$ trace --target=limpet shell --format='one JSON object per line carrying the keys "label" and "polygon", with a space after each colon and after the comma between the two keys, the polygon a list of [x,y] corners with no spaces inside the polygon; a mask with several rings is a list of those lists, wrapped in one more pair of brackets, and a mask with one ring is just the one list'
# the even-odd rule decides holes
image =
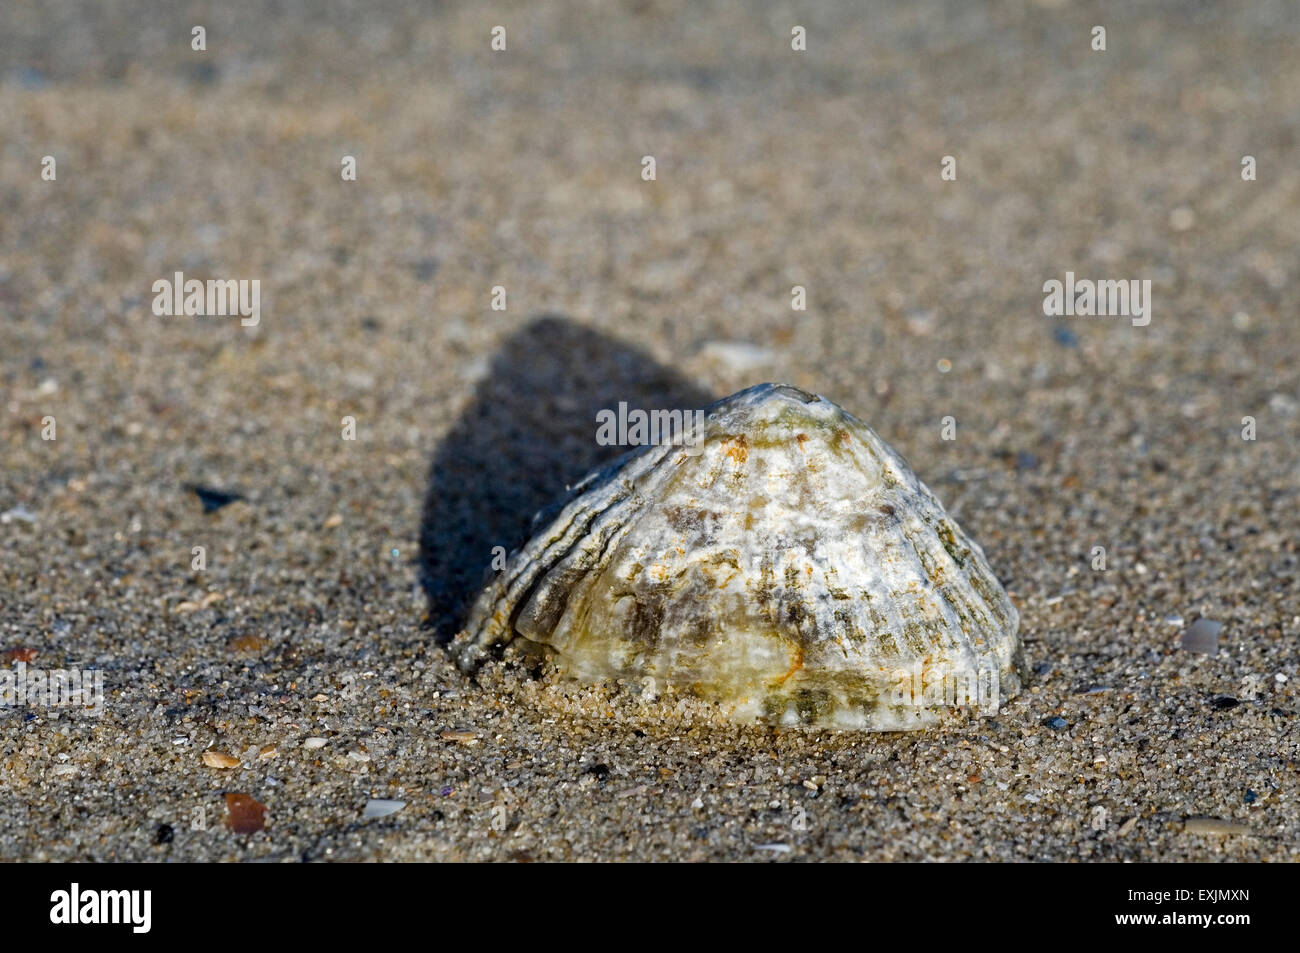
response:
{"label": "limpet shell", "polygon": [[1018,614],[977,544],[970,540],[898,454],[863,423],[830,401],[786,385],[762,384],[708,407],[702,429],[683,442],[647,446],[588,476],[558,510],[539,515],[540,527],[480,594],[451,650],[462,669],[472,670],[493,646],[521,639],[551,655],[562,672],[588,682],[619,677],[666,687],[718,704],[731,721],[872,730],[917,729],[957,715],[991,714],[1020,687]]}

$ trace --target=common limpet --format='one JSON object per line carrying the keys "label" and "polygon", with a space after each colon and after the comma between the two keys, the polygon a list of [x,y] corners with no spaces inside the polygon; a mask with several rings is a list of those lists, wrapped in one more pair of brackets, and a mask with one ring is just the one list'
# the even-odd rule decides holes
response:
{"label": "common limpet", "polygon": [[451,648],[463,670],[472,670],[492,646],[523,638],[552,656],[562,671],[584,681],[648,678],[714,703],[733,721],[873,730],[912,729],[961,713],[991,714],[1020,687],[1016,611],[975,542],[970,541],[901,457],[865,424],[825,399],[786,385],[764,384],[743,391],[708,407],[702,430],[688,442],[644,447],[588,477],[483,590]]}

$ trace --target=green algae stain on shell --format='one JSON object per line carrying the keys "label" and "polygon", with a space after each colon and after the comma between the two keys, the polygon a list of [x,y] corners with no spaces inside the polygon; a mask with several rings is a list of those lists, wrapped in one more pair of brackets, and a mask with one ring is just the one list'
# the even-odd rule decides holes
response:
{"label": "green algae stain on shell", "polygon": [[649,678],[718,705],[731,721],[868,730],[901,730],[925,727],[955,716],[993,714],[1020,686],[1018,614],[982,555],[900,457],[867,426],[831,402],[786,385],[763,384],[708,407],[704,427],[689,447],[667,444],[645,448],[588,477],[480,595],[452,649],[462,669],[472,670],[492,646],[521,639],[549,653],[563,672],[582,681]]}

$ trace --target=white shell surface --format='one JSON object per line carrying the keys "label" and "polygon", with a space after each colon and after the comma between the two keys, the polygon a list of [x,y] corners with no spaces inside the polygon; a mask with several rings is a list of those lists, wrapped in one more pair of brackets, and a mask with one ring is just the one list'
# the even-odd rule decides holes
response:
{"label": "white shell surface", "polygon": [[483,591],[452,648],[462,668],[472,669],[491,646],[521,638],[545,647],[562,670],[586,682],[615,677],[653,680],[717,703],[733,721],[876,730],[914,729],[960,714],[991,714],[1019,687],[1017,613],[982,554],[901,458],[866,425],[826,399],[783,385],[763,384],[708,407],[704,428],[689,444],[649,446],[588,477]]}

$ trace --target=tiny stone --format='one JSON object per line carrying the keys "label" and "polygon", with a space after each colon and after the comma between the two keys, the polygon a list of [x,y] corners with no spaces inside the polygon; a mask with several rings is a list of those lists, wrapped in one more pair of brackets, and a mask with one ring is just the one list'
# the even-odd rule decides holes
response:
{"label": "tiny stone", "polygon": [[1065,327],[1056,327],[1053,332],[1054,340],[1059,344],[1065,347],[1072,348],[1078,347],[1079,339],[1073,330]]}
{"label": "tiny stone", "polygon": [[201,757],[203,764],[209,767],[221,769],[228,769],[237,767],[241,764],[239,759],[227,753],[209,749],[204,751]]}
{"label": "tiny stone", "polygon": [[24,506],[20,504],[0,514],[0,523],[7,524],[13,521],[17,521],[32,524],[36,524],[36,515]]}
{"label": "tiny stone", "polygon": [[174,830],[169,824],[160,824],[157,828],[154,841],[156,845],[160,845],[170,843],[174,840]]}
{"label": "tiny stone", "polygon": [[442,740],[458,742],[464,744],[472,744],[477,741],[477,735],[474,731],[455,729],[440,732],[439,736]]}
{"label": "tiny stone", "polygon": [[1213,817],[1191,817],[1186,820],[1183,831],[1190,834],[1210,834],[1233,835],[1249,834],[1251,830],[1248,825]]}
{"label": "tiny stone", "polygon": [[225,793],[225,800],[227,811],[226,823],[229,829],[238,834],[251,834],[262,830],[265,825],[265,806],[249,795],[241,793]]}
{"label": "tiny stone", "polygon": [[303,747],[307,749],[318,749],[325,746],[327,739],[320,737],[309,737],[303,743]]}
{"label": "tiny stone", "polygon": [[1228,710],[1237,707],[1241,702],[1235,697],[1230,695],[1223,694],[1212,697],[1210,704],[1217,710]]}
{"label": "tiny stone", "polygon": [[205,514],[214,512],[230,504],[245,499],[241,494],[214,489],[193,484],[188,484],[187,488],[196,494],[202,505]]}
{"label": "tiny stone", "polygon": [[1197,654],[1217,656],[1218,652],[1218,636],[1223,624],[1203,618],[1196,621],[1183,632],[1180,641],[1180,649]]}
{"label": "tiny stone", "polygon": [[785,854],[789,853],[793,850],[790,845],[782,843],[757,844],[755,849]]}
{"label": "tiny stone", "polygon": [[1169,625],[1177,627],[1182,627],[1184,624],[1184,618],[1181,614],[1175,613],[1169,613],[1164,618],[1164,622]]}
{"label": "tiny stone", "polygon": [[1083,686],[1077,690],[1076,694],[1087,695],[1092,695],[1101,694],[1111,690],[1109,686],[1092,684]]}
{"label": "tiny stone", "polygon": [[407,801],[392,799],[372,799],[367,800],[363,813],[363,818],[370,819],[384,817],[395,813],[403,809],[406,805]]}
{"label": "tiny stone", "polygon": [[1252,804],[1256,802],[1258,798],[1257,794],[1252,790],[1248,789],[1245,794],[1244,799],[1245,803]]}
{"label": "tiny stone", "polygon": [[1051,729],[1059,731],[1069,727],[1069,723],[1063,718],[1059,716],[1054,716],[1044,720],[1042,723]]}

